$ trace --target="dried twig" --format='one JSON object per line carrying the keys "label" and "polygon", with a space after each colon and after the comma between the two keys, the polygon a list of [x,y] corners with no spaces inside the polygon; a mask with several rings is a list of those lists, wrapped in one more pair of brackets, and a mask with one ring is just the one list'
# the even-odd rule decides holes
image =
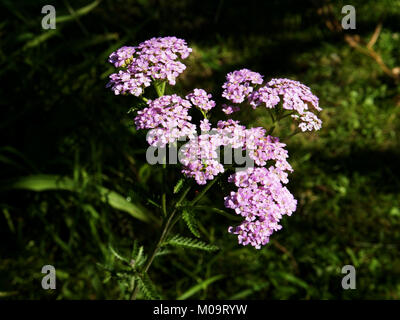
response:
{"label": "dried twig", "polygon": [[369,49],[373,49],[372,48],[376,42],[379,37],[380,33],[382,29],[382,23],[380,22],[377,26],[370,40],[367,45],[368,50]]}
{"label": "dried twig", "polygon": [[[375,61],[384,73],[396,81],[396,82],[400,80],[400,67],[396,67],[391,69],[386,65],[381,56],[378,52],[373,49],[373,47],[379,38],[382,28],[382,23],[380,22],[376,27],[374,32],[369,41],[367,45],[364,45],[359,35],[344,34],[344,39],[351,47],[355,49],[361,53],[370,57]],[[333,8],[332,4],[327,4],[317,10],[318,14],[324,17],[326,26],[333,32],[338,33],[343,33],[343,29],[333,13]]]}

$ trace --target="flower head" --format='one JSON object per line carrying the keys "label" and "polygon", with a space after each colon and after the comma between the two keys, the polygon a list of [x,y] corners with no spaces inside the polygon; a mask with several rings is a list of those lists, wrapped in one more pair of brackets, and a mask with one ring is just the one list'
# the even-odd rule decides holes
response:
{"label": "flower head", "polygon": [[228,115],[241,110],[240,109],[238,106],[234,106],[223,104],[222,107],[222,111],[226,114]]}
{"label": "flower head", "polygon": [[186,99],[190,100],[192,104],[205,111],[208,111],[215,107],[215,101],[211,100],[212,96],[211,94],[207,94],[206,90],[200,89],[194,89],[194,91],[186,96]]}
{"label": "flower head", "polygon": [[222,96],[234,103],[239,103],[243,102],[248,95],[252,92],[254,88],[252,85],[260,84],[263,82],[262,77],[259,73],[246,69],[242,69],[227,74],[226,81],[222,87],[224,90]]}
{"label": "flower head", "polygon": [[193,177],[199,185],[206,184],[207,180],[212,180],[220,173],[224,172],[224,167],[219,161],[219,157],[218,148],[222,145],[221,137],[217,134],[210,134],[202,134],[185,144],[180,151],[180,161],[183,165],[182,173],[188,177]]}
{"label": "flower head", "polygon": [[166,81],[171,85],[175,85],[176,79],[187,67],[178,59],[186,59],[189,55],[192,49],[187,46],[184,40],[173,37],[162,37],[160,38],[154,38],[147,40],[135,47],[123,47],[112,53],[109,57],[109,62],[117,66],[125,69],[110,75],[110,80],[107,86],[116,94],[132,94],[139,97],[143,92],[144,87],[148,87],[153,80]]}
{"label": "flower head", "polygon": [[258,249],[263,245],[269,242],[269,238],[273,232],[282,228],[279,222],[283,215],[291,215],[296,209],[297,202],[287,188],[282,185],[279,177],[271,170],[263,167],[261,168],[252,168],[236,173],[229,178],[229,181],[234,182],[238,189],[236,192],[232,191],[229,196],[225,197],[225,206],[234,210],[245,219],[239,226],[233,227],[229,227],[228,232],[238,235],[238,242],[243,245],[251,245]]}
{"label": "flower head", "polygon": [[148,107],[138,112],[134,120],[137,129],[153,129],[148,137],[148,143],[153,146],[163,147],[168,143],[173,143],[178,139],[188,136],[192,139],[196,133],[196,126],[190,122],[191,118],[188,113],[188,111],[192,106],[190,102],[174,94],[172,95],[167,95],[147,102]]}
{"label": "flower head", "polygon": [[136,52],[136,48],[135,47],[127,46],[123,46],[116,51],[110,54],[108,61],[116,67],[125,67],[133,61],[133,56]]}
{"label": "flower head", "polygon": [[[216,104],[211,95],[202,89],[196,88],[183,98],[175,94],[162,96],[153,100],[146,100],[148,106],[138,112],[134,120],[137,129],[151,129],[146,139],[150,145],[156,147],[164,147],[170,143],[189,138],[188,142],[180,148],[178,156],[185,176],[193,178],[201,186],[226,170],[220,162],[221,146],[226,153],[233,150],[246,151],[246,168],[231,175],[227,180],[237,187],[224,198],[225,207],[233,210],[244,219],[241,224],[229,227],[228,232],[237,235],[239,244],[251,245],[259,249],[268,242],[271,235],[282,228],[280,221],[284,215],[291,215],[296,209],[297,201],[284,185],[288,183],[288,173],[294,171],[287,160],[288,156],[285,144],[280,142],[278,138],[268,135],[263,127],[247,128],[234,119],[219,120],[213,129],[207,114]],[[129,94],[140,97],[146,88],[154,82],[160,96],[159,85],[167,82],[171,85],[176,84],[176,79],[186,68],[181,60],[186,59],[192,50],[184,40],[173,37],[162,37],[146,40],[136,47],[124,46],[110,54],[108,61],[120,70],[109,76],[110,80],[107,85],[116,94]],[[231,102],[222,106],[222,111],[228,115],[240,110],[238,105],[246,100],[254,109],[262,105],[269,109],[275,108],[281,102],[283,110],[290,110],[288,115],[277,112],[278,120],[287,115],[299,122],[299,126],[302,131],[320,130],[322,122],[315,113],[321,111],[318,100],[308,87],[297,81],[286,79],[273,79],[263,86],[259,87],[263,82],[262,74],[246,69],[240,69],[227,74],[222,96]],[[200,135],[188,111],[194,106],[199,109],[204,116],[199,125]],[[249,167],[249,158],[253,167]]]}
{"label": "flower head", "polygon": [[207,132],[211,130],[211,125],[208,119],[205,119],[200,121],[200,128],[202,132]]}
{"label": "flower head", "polygon": [[322,110],[319,106],[318,97],[312,94],[311,89],[300,82],[288,79],[273,79],[263,87],[249,95],[249,103],[255,108],[262,104],[264,104],[266,108],[273,108],[283,99],[282,107],[286,110],[291,110],[295,112],[291,116],[292,118],[299,121],[299,126],[302,131],[320,130],[322,122],[310,109],[313,109],[318,112]]}

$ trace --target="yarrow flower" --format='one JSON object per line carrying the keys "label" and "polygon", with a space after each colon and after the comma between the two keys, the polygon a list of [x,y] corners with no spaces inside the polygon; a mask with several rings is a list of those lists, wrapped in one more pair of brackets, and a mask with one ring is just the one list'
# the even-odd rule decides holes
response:
{"label": "yarrow flower", "polygon": [[211,130],[211,125],[208,119],[205,119],[200,121],[200,128],[202,132],[207,132]]}
{"label": "yarrow flower", "polygon": [[249,157],[254,161],[257,166],[265,166],[269,160],[275,161],[276,172],[282,179],[282,181],[287,181],[287,171],[294,171],[288,162],[287,163],[288,154],[284,143],[279,142],[279,138],[266,135],[266,129],[259,127],[246,129],[246,127],[239,124],[239,121],[230,119],[226,121],[219,121],[217,125],[217,131],[221,138],[222,145],[230,145],[234,148],[239,148],[246,151]]}
{"label": "yarrow flower", "polygon": [[186,99],[190,100],[192,104],[201,109],[205,111],[208,111],[215,107],[215,101],[211,100],[212,96],[211,94],[207,94],[206,90],[200,89],[194,89],[193,93],[187,94]]}
{"label": "yarrow flower", "polygon": [[259,73],[251,71],[247,69],[243,69],[228,73],[226,80],[222,87],[224,90],[222,96],[234,103],[242,103],[245,99],[254,89],[253,85],[262,84],[262,77]]}
{"label": "yarrow flower", "polygon": [[270,136],[266,136],[266,129],[260,127],[248,129],[246,131],[245,149],[248,150],[250,158],[252,158],[257,166],[265,166],[269,160],[276,160],[276,167],[283,171],[293,171],[291,165],[287,162],[288,152],[283,148],[287,145],[279,142],[279,138]]}
{"label": "yarrow flower", "polygon": [[153,146],[163,147],[169,143],[174,143],[177,139],[185,137],[193,138],[196,133],[196,126],[190,122],[192,117],[188,115],[188,111],[192,106],[190,102],[174,94],[172,95],[167,95],[147,102],[148,107],[138,112],[134,120],[137,129],[153,129],[148,136],[148,143]]}
{"label": "yarrow flower", "polygon": [[300,82],[288,79],[273,79],[267,83],[268,84],[249,95],[249,103],[255,108],[264,103],[266,108],[274,108],[281,100],[280,96],[283,97],[282,107],[286,110],[293,110],[298,114],[292,114],[291,117],[300,122],[299,126],[302,131],[320,130],[322,122],[315,114],[310,111],[310,107],[314,109],[318,112],[322,110],[319,106],[318,98],[312,94],[310,88],[300,83]]}
{"label": "yarrow flower", "polygon": [[[214,128],[208,117],[208,113],[216,104],[211,95],[202,89],[196,88],[183,98],[175,94],[162,96],[153,100],[146,100],[148,106],[138,112],[134,120],[137,129],[150,129],[146,141],[153,147],[163,147],[178,140],[190,139],[179,151],[179,159],[182,166],[181,172],[187,177],[193,178],[199,185],[203,185],[225,171],[220,161],[221,146],[227,153],[233,149],[246,152],[246,168],[230,176],[227,181],[235,184],[237,189],[224,198],[225,207],[232,209],[245,220],[239,225],[229,227],[228,232],[238,236],[238,242],[243,245],[251,245],[259,249],[268,242],[273,232],[281,229],[280,221],[284,215],[290,215],[296,210],[297,202],[284,184],[288,184],[288,173],[294,171],[288,161],[288,152],[278,138],[268,135],[263,127],[249,128],[232,119],[218,121]],[[173,37],[148,39],[136,47],[124,46],[110,54],[108,61],[121,70],[110,75],[110,80],[107,86],[116,94],[129,94],[140,97],[153,82],[157,89],[162,81],[174,85],[177,77],[187,68],[180,60],[186,59],[192,50],[184,40]],[[246,69],[240,69],[227,74],[222,96],[231,102],[222,106],[222,111],[228,115],[240,110],[238,105],[246,100],[254,109],[262,105],[271,110],[282,102],[282,109],[291,111],[290,116],[299,123],[301,131],[320,130],[322,122],[314,112],[321,112],[317,98],[308,87],[297,81],[286,79],[273,79],[261,87],[264,78],[259,73]],[[196,127],[188,111],[194,106],[200,110],[204,117]],[[248,167],[248,159],[256,167]],[[157,94],[163,94],[158,89]]]}
{"label": "yarrow flower", "polygon": [[234,106],[223,104],[222,107],[222,111],[226,114],[228,115],[241,110],[240,109],[238,106]]}
{"label": "yarrow flower", "polygon": [[133,61],[133,56],[136,52],[136,48],[135,47],[127,46],[123,46],[116,51],[110,54],[108,61],[116,67],[125,67]]}
{"label": "yarrow flower", "polygon": [[110,81],[106,86],[111,88],[115,95],[124,94],[130,94],[136,96],[140,96],[143,92],[145,87],[150,86],[151,82],[150,78],[145,76],[142,74],[136,74],[134,75],[128,72],[120,70],[118,73],[114,73],[109,76]]}
{"label": "yarrow flower", "polygon": [[187,67],[178,59],[186,59],[189,55],[192,49],[187,46],[184,40],[173,37],[164,37],[162,38],[153,38],[142,43],[135,47],[123,47],[112,53],[109,57],[108,61],[116,67],[120,67],[125,69],[110,75],[110,80],[107,85],[116,95],[123,94],[131,94],[139,97],[143,92],[145,87],[148,87],[152,81],[157,80],[161,81],[167,80],[170,85],[175,85],[176,79]]}
{"label": "yarrow flower", "polygon": [[263,167],[261,168],[252,168],[236,173],[229,178],[229,182],[234,182],[238,189],[236,192],[232,191],[229,196],[225,197],[225,207],[233,209],[234,211],[246,219],[238,226],[228,228],[228,232],[238,235],[238,243],[244,245],[251,245],[258,249],[263,245],[267,244],[272,233],[282,228],[279,223],[283,215],[290,215],[296,210],[297,202],[287,188],[282,185],[280,178],[276,175],[271,167],[268,169]]}
{"label": "yarrow flower", "polygon": [[183,167],[182,172],[185,176],[194,178],[196,182],[200,185],[206,184],[207,180],[212,180],[220,173],[224,172],[224,167],[219,161],[219,148],[222,144],[221,137],[217,134],[210,134],[202,134],[186,143],[181,149],[179,157]]}
{"label": "yarrow flower", "polygon": [[223,120],[218,121],[217,126],[217,131],[220,136],[222,140],[222,145],[230,145],[234,148],[243,148],[245,144],[246,132],[246,126],[240,125],[239,121],[231,119],[226,120],[228,121],[221,121]]}

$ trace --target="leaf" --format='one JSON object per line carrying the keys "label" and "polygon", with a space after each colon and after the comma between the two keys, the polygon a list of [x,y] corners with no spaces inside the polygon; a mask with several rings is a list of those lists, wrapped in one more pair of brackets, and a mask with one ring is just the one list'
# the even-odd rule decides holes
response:
{"label": "leaf", "polygon": [[180,246],[186,248],[192,249],[196,249],[208,251],[212,251],[219,250],[218,246],[208,244],[197,239],[188,238],[177,235],[175,235],[164,243],[164,245],[170,244],[171,245],[176,246]]}
{"label": "leaf", "polygon": [[6,186],[11,189],[22,189],[39,192],[43,191],[52,190],[60,190],[75,191],[76,187],[72,179],[65,177],[61,177],[53,175],[32,175],[26,177],[20,178],[14,181],[10,185]]}
{"label": "leaf", "polygon": [[23,50],[25,50],[37,46],[43,42],[47,41],[50,38],[54,36],[59,34],[60,33],[56,30],[49,30],[37,36],[31,40],[26,43],[23,48]]}
{"label": "leaf", "polygon": [[167,249],[162,249],[164,250],[159,250],[155,255],[156,257],[170,254],[173,252]]}
{"label": "leaf", "polygon": [[269,285],[268,281],[267,283],[263,283],[254,285],[253,288],[247,289],[237,293],[232,296],[227,299],[229,300],[241,300],[247,297],[252,294],[257,292],[269,286]]}
{"label": "leaf", "polygon": [[184,182],[184,178],[181,178],[177,183],[174,188],[173,193],[175,194],[179,192],[183,186]]}
{"label": "leaf", "polygon": [[128,259],[127,259],[121,255],[117,252],[115,250],[110,244],[109,247],[109,248],[112,254],[118,259],[124,262],[129,264],[129,263]]}
{"label": "leaf", "polygon": [[77,17],[82,16],[87,14],[92,10],[99,4],[101,0],[95,0],[95,1],[77,10],[75,10],[73,15],[68,15],[56,17],[56,23],[58,23],[76,19]]}
{"label": "leaf", "polygon": [[183,220],[185,221],[189,229],[192,233],[195,236],[199,238],[200,238],[200,233],[199,233],[197,220],[196,220],[194,212],[192,212],[186,209],[184,209],[182,213]]}
{"label": "leaf", "polygon": [[104,187],[100,187],[101,199],[102,201],[107,203],[114,208],[128,213],[132,216],[142,221],[146,222],[150,222],[152,217],[142,206],[134,204],[128,201],[121,195]]}
{"label": "leaf", "polygon": [[3,154],[8,154],[12,155],[16,157],[23,162],[26,167],[27,170],[28,168],[36,172],[38,172],[38,170],[35,166],[30,160],[26,158],[24,154],[20,152],[16,149],[10,146],[0,147],[0,153]]}
{"label": "leaf", "polygon": [[146,272],[146,274],[139,276],[138,277],[138,284],[139,288],[145,297],[146,298],[152,300],[157,299],[157,300],[161,298],[155,287],[153,283],[149,277]]}
{"label": "leaf", "polygon": [[207,286],[214,282],[223,278],[225,276],[221,275],[217,275],[207,279],[200,283],[194,286],[185,292],[176,299],[179,300],[184,300],[192,296],[199,291],[207,288]]}
{"label": "leaf", "polygon": [[13,296],[18,294],[20,292],[16,291],[10,291],[6,292],[4,291],[0,291],[0,298]]}
{"label": "leaf", "polygon": [[[64,190],[74,192],[81,192],[81,188],[71,178],[54,175],[32,175],[26,177],[20,178],[9,183],[4,189],[19,189],[39,192],[53,190]],[[104,187],[97,187],[100,194],[100,200],[108,204],[114,208],[126,212],[135,218],[145,222],[151,222],[152,215],[139,205],[136,205],[128,201],[121,195]]]}
{"label": "leaf", "polygon": [[3,211],[2,209],[5,218],[7,222],[9,228],[12,233],[15,233],[15,227],[10,215],[9,210],[7,208],[3,208]]}
{"label": "leaf", "polygon": [[307,290],[309,289],[309,285],[304,281],[289,273],[283,272],[277,272],[276,274],[285,280],[292,283],[297,285]]}

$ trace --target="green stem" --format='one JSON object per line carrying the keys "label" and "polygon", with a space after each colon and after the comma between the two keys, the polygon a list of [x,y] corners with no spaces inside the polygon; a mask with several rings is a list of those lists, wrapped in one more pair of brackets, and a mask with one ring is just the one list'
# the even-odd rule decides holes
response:
{"label": "green stem", "polygon": [[166,82],[164,81],[162,82],[154,82],[154,86],[158,96],[159,97],[163,96],[165,91]]}
{"label": "green stem", "polygon": [[303,132],[299,130],[296,130],[296,131],[289,135],[279,140],[283,141],[287,141],[288,140],[299,133]]}
{"label": "green stem", "polygon": [[[175,215],[178,209],[181,205],[181,204],[186,197],[188,192],[190,191],[191,187],[190,185],[184,192],[181,196],[177,203],[176,204],[174,210],[171,215]],[[179,215],[178,217],[177,215],[170,225],[168,232],[169,233],[172,229],[173,227],[179,219]]]}
{"label": "green stem", "polygon": [[219,176],[215,177],[210,183],[208,183],[202,191],[191,201],[189,205],[192,206],[198,202],[205,194],[216,182],[219,178]]}
{"label": "green stem", "polygon": [[[163,214],[165,218],[167,215],[166,196],[166,184],[167,180],[166,169],[166,163],[163,163],[163,184],[162,189],[163,187],[162,198],[162,214]],[[166,82],[165,81],[161,82],[154,81],[154,87],[157,93],[158,97],[160,97],[164,95]]]}
{"label": "green stem", "polygon": [[166,184],[167,180],[166,167],[166,163],[164,163],[163,166],[163,184],[162,189],[163,187],[162,200],[162,212],[165,218],[167,215],[166,197]]}
{"label": "green stem", "polygon": [[204,118],[204,119],[208,119],[207,116],[206,112],[199,108],[198,108],[201,112]]}
{"label": "green stem", "polygon": [[272,113],[271,109],[268,109],[271,119],[274,125],[275,121],[273,114],[273,111]]}
{"label": "green stem", "polygon": [[[143,274],[147,273],[157,253],[160,249],[161,248],[164,241],[168,235],[173,225],[171,225],[173,219],[177,212],[178,208],[186,197],[191,187],[189,186],[184,192],[179,199],[175,205],[175,207],[173,211],[164,224],[162,232],[160,237],[150,257],[147,261],[141,273]],[[131,300],[135,300],[139,289],[140,288],[136,285],[134,289],[130,298]]]}
{"label": "green stem", "polygon": [[271,135],[275,128],[275,125],[274,125],[268,130],[267,135]]}
{"label": "green stem", "polygon": [[294,112],[290,112],[280,117],[278,120],[279,121],[285,118],[294,114]]}

